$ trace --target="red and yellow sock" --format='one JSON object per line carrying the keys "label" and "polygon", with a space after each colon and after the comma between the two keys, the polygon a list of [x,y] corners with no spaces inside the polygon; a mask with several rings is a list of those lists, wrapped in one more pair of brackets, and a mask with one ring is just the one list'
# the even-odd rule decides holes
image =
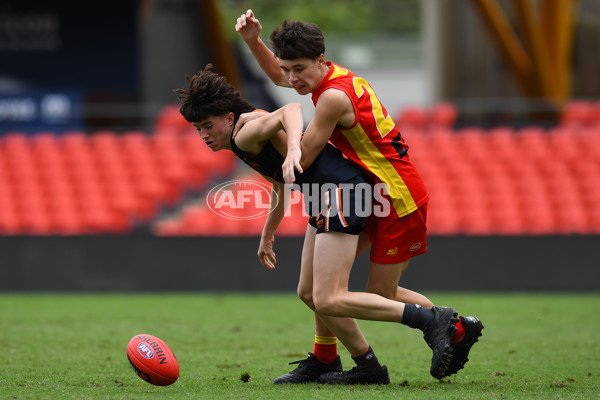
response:
{"label": "red and yellow sock", "polygon": [[337,359],[337,337],[331,337],[321,336],[315,335],[314,354],[320,362],[325,364],[329,364],[333,362]]}

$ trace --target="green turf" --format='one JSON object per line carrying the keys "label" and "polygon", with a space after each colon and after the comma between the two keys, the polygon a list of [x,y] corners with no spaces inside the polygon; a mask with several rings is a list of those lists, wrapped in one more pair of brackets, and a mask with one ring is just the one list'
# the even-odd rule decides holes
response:
{"label": "green turf", "polygon": [[[192,294],[121,295],[109,294],[0,294],[0,399],[356,399],[483,399],[540,398],[590,399],[600,397],[600,316],[600,295],[540,294],[457,294],[437,293],[429,296],[438,305],[454,305],[461,313],[479,315],[486,327],[482,338],[471,353],[471,360],[459,374],[440,382],[429,376],[430,351],[417,331],[398,324],[361,321],[361,327],[380,359],[390,370],[391,385],[385,386],[272,385],[273,378],[290,370],[287,362],[304,358],[312,348],[313,331],[312,316],[294,295]],[[155,387],[139,379],[129,367],[125,353],[126,343],[136,333],[150,333],[166,341],[179,359],[181,378],[170,387]],[[340,346],[343,364],[348,368],[354,364]],[[249,374],[248,383],[240,378]]]}

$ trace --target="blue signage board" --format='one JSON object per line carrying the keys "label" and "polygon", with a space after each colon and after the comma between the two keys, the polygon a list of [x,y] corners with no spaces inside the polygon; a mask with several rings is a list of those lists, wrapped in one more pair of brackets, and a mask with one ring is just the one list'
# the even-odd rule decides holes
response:
{"label": "blue signage board", "polygon": [[58,133],[69,130],[81,129],[83,124],[82,93],[75,91],[49,91],[47,92],[28,92],[16,94],[6,94],[0,93],[0,135],[16,131],[28,133],[33,133],[41,131],[50,131]]}

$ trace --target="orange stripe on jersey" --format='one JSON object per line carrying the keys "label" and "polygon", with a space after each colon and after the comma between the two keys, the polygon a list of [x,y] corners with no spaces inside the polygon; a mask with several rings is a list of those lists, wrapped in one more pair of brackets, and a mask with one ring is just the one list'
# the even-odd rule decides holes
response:
{"label": "orange stripe on jersey", "polygon": [[328,206],[326,215],[325,216],[325,232],[329,231],[329,221],[330,209],[329,192],[327,191],[328,192],[324,192],[325,201],[327,205]]}
{"label": "orange stripe on jersey", "polygon": [[343,214],[342,196],[340,187],[337,187],[337,193],[336,193],[338,201],[337,200],[338,208],[338,215],[341,222],[344,227],[347,227],[348,225]]}

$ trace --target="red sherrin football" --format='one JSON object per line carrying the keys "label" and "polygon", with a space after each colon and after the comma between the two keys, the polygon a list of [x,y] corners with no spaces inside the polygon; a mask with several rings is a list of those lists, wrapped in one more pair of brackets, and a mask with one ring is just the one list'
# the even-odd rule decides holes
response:
{"label": "red sherrin football", "polygon": [[142,379],[154,385],[165,386],[173,384],[179,378],[179,368],[177,359],[167,344],[157,337],[147,334],[140,334],[133,337],[129,342],[127,346],[127,356],[131,365],[138,376]]}

